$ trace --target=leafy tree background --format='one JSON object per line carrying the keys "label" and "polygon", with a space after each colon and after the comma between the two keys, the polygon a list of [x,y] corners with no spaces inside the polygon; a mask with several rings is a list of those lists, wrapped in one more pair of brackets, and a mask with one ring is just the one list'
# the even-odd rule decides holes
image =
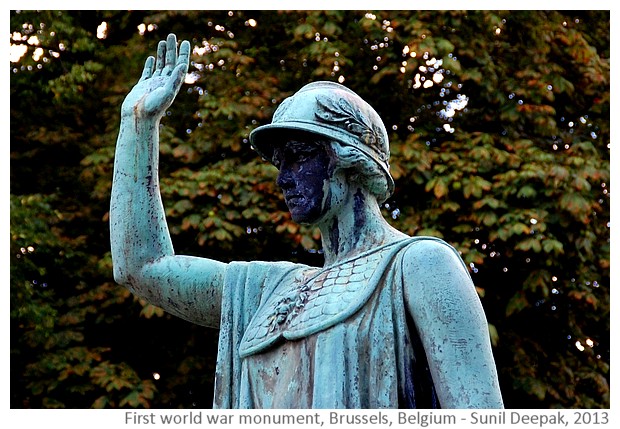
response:
{"label": "leafy tree background", "polygon": [[608,11],[374,11],[11,11],[11,46],[24,52],[10,63],[10,183],[11,408],[97,407],[210,408],[218,332],[181,321],[136,298],[113,282],[109,249],[108,210],[114,151],[121,101],[140,75],[145,58],[155,52],[157,42],[173,32],[194,46],[188,81],[162,124],[161,173],[163,195],[176,252],[222,259],[284,259],[321,264],[318,231],[293,224],[274,183],[276,170],[256,156],[247,143],[251,129],[268,122],[277,104],[309,81],[340,80],[376,107],[390,132],[396,193],[382,210],[392,224],[409,234],[438,235],[458,248],[470,269],[487,314],[506,406],[510,408],[609,408],[610,176],[610,16]]}

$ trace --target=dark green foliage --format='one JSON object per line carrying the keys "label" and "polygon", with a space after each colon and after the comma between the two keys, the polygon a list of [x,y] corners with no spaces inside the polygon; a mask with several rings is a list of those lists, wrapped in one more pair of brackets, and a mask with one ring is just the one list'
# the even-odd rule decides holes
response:
{"label": "dark green foliage", "polygon": [[[218,332],[175,319],[113,284],[107,222],[114,149],[122,99],[140,76],[145,58],[155,52],[157,42],[171,32],[195,46],[190,69],[195,82],[185,85],[161,126],[161,188],[176,252],[229,260],[290,260],[321,264],[318,231],[293,224],[274,183],[276,170],[251,151],[247,139],[252,128],[268,122],[278,103],[311,80],[341,80],[377,108],[390,133],[396,192],[385,206],[385,216],[404,233],[438,235],[461,250],[486,308],[506,405],[510,408],[609,408],[610,170],[610,55],[609,12],[479,11],[339,11],[283,12],[15,11],[11,13],[11,44],[27,46],[28,52],[11,66],[11,407],[155,407],[210,407]],[[106,38],[97,38],[97,26],[107,22]]]}

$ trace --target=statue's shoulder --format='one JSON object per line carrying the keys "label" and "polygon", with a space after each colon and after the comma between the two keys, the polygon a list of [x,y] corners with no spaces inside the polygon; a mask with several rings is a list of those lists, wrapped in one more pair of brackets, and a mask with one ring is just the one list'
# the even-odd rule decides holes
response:
{"label": "statue's shoulder", "polygon": [[416,296],[441,293],[451,294],[455,293],[454,285],[472,284],[468,270],[459,253],[453,246],[441,239],[433,237],[414,237],[411,243],[404,250],[402,257],[402,266],[405,291],[405,295]]}
{"label": "statue's shoulder", "polygon": [[409,244],[404,250],[404,257],[407,259],[413,259],[415,260],[421,258],[429,259],[449,257],[451,258],[454,254],[458,255],[458,251],[451,245],[442,239],[430,236],[415,236],[409,238]]}

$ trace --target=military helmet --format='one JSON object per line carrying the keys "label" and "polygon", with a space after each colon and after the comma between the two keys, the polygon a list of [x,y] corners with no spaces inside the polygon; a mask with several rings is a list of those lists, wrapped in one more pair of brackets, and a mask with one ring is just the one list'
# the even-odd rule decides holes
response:
{"label": "military helmet", "polygon": [[261,126],[250,132],[250,142],[253,148],[266,159],[272,160],[275,146],[282,143],[288,131],[308,132],[337,141],[344,145],[352,146],[377,163],[383,171],[387,179],[389,195],[394,191],[394,182],[389,170],[389,141],[386,129],[380,117],[375,110],[356,93],[344,86],[334,82],[318,81],[304,86],[292,96],[284,100],[275,111],[271,124]]}

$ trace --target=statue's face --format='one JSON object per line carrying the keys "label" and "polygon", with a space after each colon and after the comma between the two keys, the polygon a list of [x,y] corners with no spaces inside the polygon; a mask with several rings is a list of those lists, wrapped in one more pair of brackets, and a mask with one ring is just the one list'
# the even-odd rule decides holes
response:
{"label": "statue's face", "polygon": [[312,224],[319,220],[327,208],[328,202],[328,190],[330,158],[324,145],[311,142],[290,141],[274,150],[273,163],[280,170],[276,182],[282,189],[285,201],[294,221],[299,223]]}

